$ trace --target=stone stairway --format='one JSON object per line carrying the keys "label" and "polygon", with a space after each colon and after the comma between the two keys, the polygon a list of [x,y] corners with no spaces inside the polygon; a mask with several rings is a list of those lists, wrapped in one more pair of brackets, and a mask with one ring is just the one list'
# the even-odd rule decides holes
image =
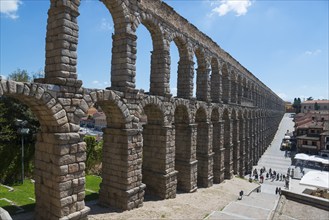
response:
{"label": "stone stairway", "polygon": [[245,196],[240,200],[233,202],[226,206],[223,210],[219,211],[215,211],[209,215],[206,219],[208,220],[215,219],[262,219],[262,220],[266,219],[270,219],[272,213],[276,207],[277,203],[279,199],[279,195],[271,194],[262,192],[258,193],[254,192],[249,195],[250,196]]}

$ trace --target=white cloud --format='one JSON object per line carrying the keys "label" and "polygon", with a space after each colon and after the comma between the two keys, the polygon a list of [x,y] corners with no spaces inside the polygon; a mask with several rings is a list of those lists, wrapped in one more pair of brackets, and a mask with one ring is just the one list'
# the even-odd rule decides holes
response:
{"label": "white cloud", "polygon": [[19,6],[23,3],[19,0],[0,0],[0,13],[4,14],[8,17],[12,19],[17,19],[19,16],[18,17],[17,13]]}
{"label": "white cloud", "polygon": [[252,1],[250,0],[221,0],[219,3],[215,2],[216,3],[212,2],[211,5],[216,7],[212,9],[212,11],[211,15],[216,14],[220,15],[218,16],[223,16],[232,11],[236,13],[236,17],[237,16],[245,15],[247,13],[248,9],[252,4]]}
{"label": "white cloud", "polygon": [[99,81],[95,80],[91,83],[94,84],[99,84]]}
{"label": "white cloud", "polygon": [[114,28],[112,22],[108,21],[107,19],[103,18],[101,21],[100,28],[101,30],[108,31],[112,31]]}
{"label": "white cloud", "polygon": [[306,51],[305,50],[304,55],[313,56],[320,54],[322,51],[319,49],[315,49],[317,50],[310,51]]}

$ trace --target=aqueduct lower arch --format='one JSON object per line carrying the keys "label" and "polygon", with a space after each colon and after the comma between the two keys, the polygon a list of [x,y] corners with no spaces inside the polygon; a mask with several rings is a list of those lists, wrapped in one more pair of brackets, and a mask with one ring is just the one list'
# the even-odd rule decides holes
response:
{"label": "aqueduct lower arch", "polygon": [[[175,198],[177,190],[193,192],[199,187],[210,187],[232,177],[233,174],[242,176],[252,169],[273,138],[284,112],[284,102],[265,85],[208,37],[175,12],[171,7],[159,0],[102,0],[112,15],[115,25],[112,51],[111,88],[106,90],[96,90],[84,89],[76,71],[78,36],[78,22],[80,0],[52,0],[48,15],[45,79],[37,79],[35,83],[21,83],[0,80],[0,95],[15,97],[27,104],[38,117],[42,128],[37,140],[36,153],[36,219],[86,219],[89,211],[84,202],[85,168],[86,147],[79,134],[79,120],[86,114],[88,107],[97,102],[104,108],[108,118],[107,126],[104,130],[103,177],[100,193],[100,203],[127,210],[143,206],[144,193],[151,193],[161,198]],[[135,88],[136,28],[141,22],[147,21],[150,27],[162,26],[157,28],[156,39],[161,39],[163,45],[157,45],[157,51],[152,56],[151,94],[145,94]],[[172,97],[168,88],[170,64],[166,62],[170,56],[168,46],[173,39],[178,46],[180,57],[178,73],[178,97]],[[198,54],[198,72],[194,73],[193,57],[196,50]],[[193,98],[193,87],[197,88],[197,97]],[[197,85],[193,85],[193,77],[197,77]],[[144,159],[142,154],[150,156],[149,160]],[[147,123],[143,120],[146,115]]]}

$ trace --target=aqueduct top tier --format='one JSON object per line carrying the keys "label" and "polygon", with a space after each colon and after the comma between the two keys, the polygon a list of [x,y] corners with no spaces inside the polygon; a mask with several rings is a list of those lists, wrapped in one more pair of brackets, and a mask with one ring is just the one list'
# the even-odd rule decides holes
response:
{"label": "aqueduct top tier", "polygon": [[[193,87],[196,87],[196,100],[219,103],[235,103],[250,106],[255,106],[278,109],[282,107],[282,100],[251,73],[207,36],[173,10],[170,6],[159,0],[101,0],[112,15],[114,23],[111,74],[111,89],[124,92],[130,92],[135,89],[136,63],[136,30],[139,25],[145,25],[152,37],[153,49],[151,57],[150,95],[169,96],[170,92],[169,82],[170,76],[170,42],[174,41],[179,51],[178,75],[177,84],[177,97],[189,99],[193,97]],[[74,85],[78,86],[82,84],[78,79],[77,69],[78,21],[80,0],[51,0],[51,4],[48,14],[48,19],[46,43],[46,55],[45,78],[43,82],[61,85]],[[197,84],[193,85],[193,77],[197,77]],[[197,65],[192,61],[195,54],[197,61]],[[196,74],[193,73],[196,65]]]}

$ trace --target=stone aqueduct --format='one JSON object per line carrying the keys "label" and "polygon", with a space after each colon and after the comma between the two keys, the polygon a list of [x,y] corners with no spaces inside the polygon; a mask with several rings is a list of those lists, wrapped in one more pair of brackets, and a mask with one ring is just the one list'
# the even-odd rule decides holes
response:
{"label": "stone aqueduct", "polygon": [[[175,198],[177,190],[189,193],[196,191],[198,187],[210,187],[236,175],[243,175],[252,169],[273,138],[284,111],[284,102],[265,85],[208,37],[174,11],[171,7],[159,0],[101,0],[112,15],[115,29],[113,36],[111,75],[111,87],[104,90],[93,90],[83,88],[76,69],[77,60],[79,0],[52,0],[48,15],[46,45],[45,78],[38,79],[33,83],[23,83],[2,80],[0,84],[0,95],[13,97],[28,105],[39,119],[41,126],[37,139],[35,157],[35,183],[36,203],[35,214],[37,219],[86,219],[90,209],[84,203],[86,145],[79,134],[79,120],[86,115],[88,108],[97,103],[107,115],[107,126],[104,130],[102,179],[99,203],[127,210],[142,206],[145,192],[163,199]],[[146,93],[135,88],[136,29],[141,24],[147,27],[152,36],[153,48],[151,60],[150,92]],[[174,41],[179,51],[177,97],[171,96],[169,87],[170,67],[169,44]],[[194,75],[194,54],[197,58],[197,68]],[[193,85],[193,76],[197,76],[197,84]],[[192,97],[194,85],[196,88],[196,97]]]}

